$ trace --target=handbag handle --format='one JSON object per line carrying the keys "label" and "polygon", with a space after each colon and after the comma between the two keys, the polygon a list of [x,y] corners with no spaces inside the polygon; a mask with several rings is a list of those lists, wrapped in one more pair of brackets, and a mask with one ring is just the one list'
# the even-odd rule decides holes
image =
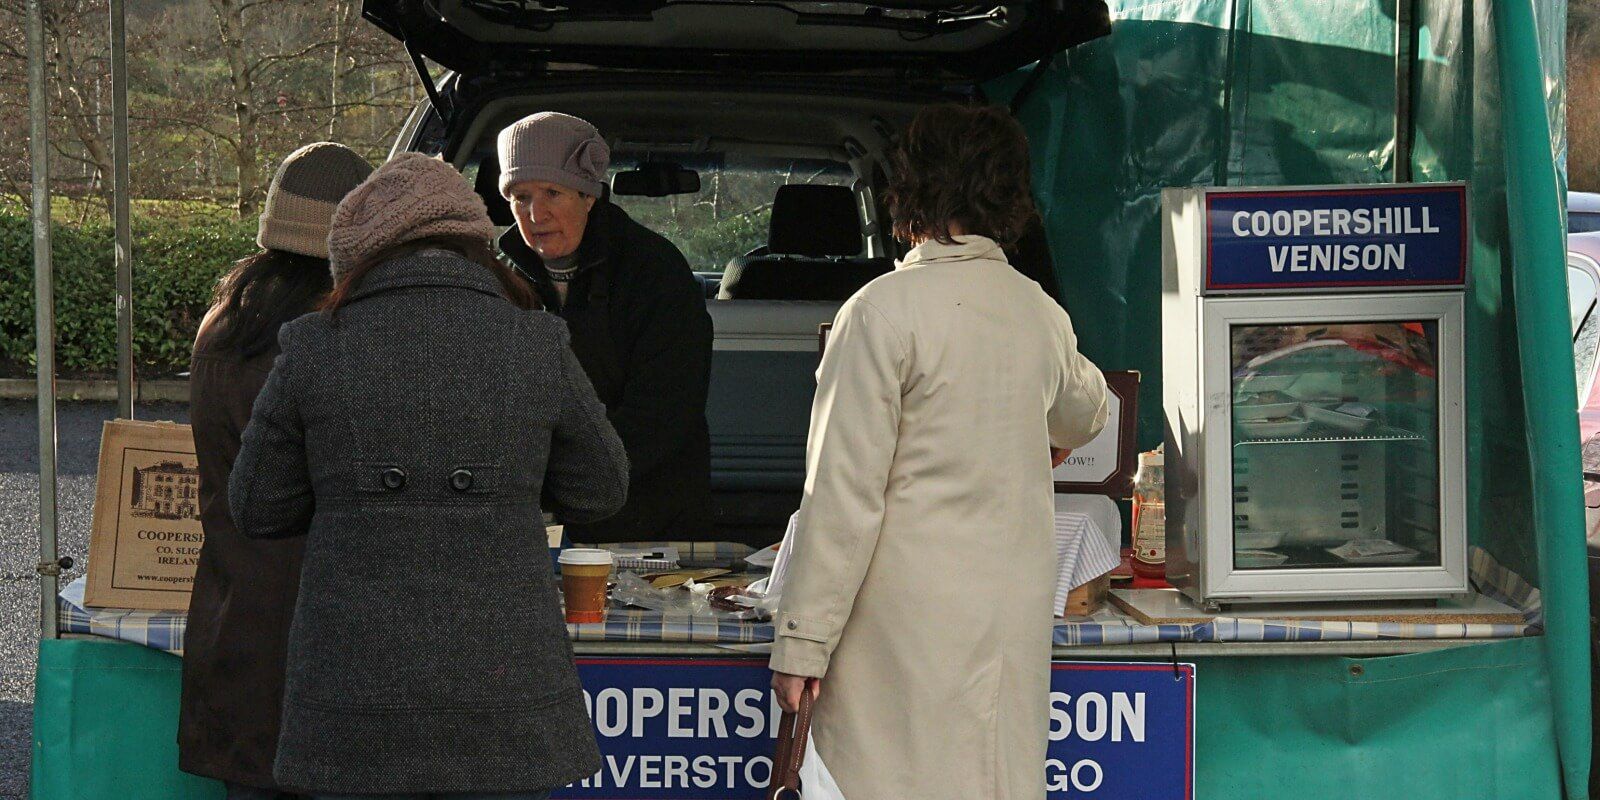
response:
{"label": "handbag handle", "polygon": [[811,721],[813,700],[812,693],[812,683],[808,680],[802,689],[798,713],[784,712],[780,721],[778,741],[773,764],[768,800],[801,800],[799,771],[804,758]]}

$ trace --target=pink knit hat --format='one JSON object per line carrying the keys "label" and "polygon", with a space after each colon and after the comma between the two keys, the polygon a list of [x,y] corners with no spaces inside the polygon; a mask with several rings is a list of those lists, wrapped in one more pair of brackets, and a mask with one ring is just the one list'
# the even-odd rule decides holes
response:
{"label": "pink knit hat", "polygon": [[341,200],[334,214],[328,244],[331,272],[336,283],[360,262],[395,246],[426,237],[457,236],[488,242],[496,233],[483,201],[454,167],[440,159],[411,151],[397,154]]}

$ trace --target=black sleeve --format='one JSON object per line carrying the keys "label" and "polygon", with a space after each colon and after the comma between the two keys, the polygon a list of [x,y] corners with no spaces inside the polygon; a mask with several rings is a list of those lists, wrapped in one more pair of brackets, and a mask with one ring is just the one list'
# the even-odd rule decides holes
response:
{"label": "black sleeve", "polygon": [[712,326],[701,287],[681,253],[663,240],[661,249],[646,256],[654,261],[634,266],[633,275],[646,278],[629,305],[633,347],[624,355],[626,375],[621,400],[610,411],[610,419],[627,448],[633,475],[648,474],[691,441],[703,424],[709,386]]}
{"label": "black sleeve", "polygon": [[605,409],[570,349],[563,343],[560,347],[559,361],[563,385],[562,408],[555,421],[546,470],[542,503],[545,509],[554,512],[563,522],[574,523],[594,522],[614,515],[625,503],[628,485],[628,460],[621,441],[606,418]]}

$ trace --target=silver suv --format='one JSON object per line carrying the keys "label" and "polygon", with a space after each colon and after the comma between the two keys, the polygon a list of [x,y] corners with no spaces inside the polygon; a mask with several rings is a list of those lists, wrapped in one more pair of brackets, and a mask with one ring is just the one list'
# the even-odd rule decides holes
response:
{"label": "silver suv", "polygon": [[[520,0],[365,0],[363,16],[407,45],[428,93],[395,141],[395,149],[441,154],[474,181],[499,225],[513,222],[496,188],[495,135],[505,125],[536,110],[558,110],[591,120],[608,138],[614,158],[611,200],[680,247],[703,282],[715,330],[708,417],[711,435],[713,512],[719,538],[776,541],[800,497],[820,326],[858,286],[891,268],[896,251],[881,200],[889,140],[926,103],[983,98],[985,82],[1016,73],[1014,104],[1026,99],[1034,85],[1023,68],[1111,30],[1103,0],[1041,0],[980,4],[915,0],[866,3],[717,0],[586,0],[580,4]],[[1013,254],[1013,264],[1051,289],[1054,279],[1042,233]],[[424,66],[424,57],[447,69],[437,81]]]}

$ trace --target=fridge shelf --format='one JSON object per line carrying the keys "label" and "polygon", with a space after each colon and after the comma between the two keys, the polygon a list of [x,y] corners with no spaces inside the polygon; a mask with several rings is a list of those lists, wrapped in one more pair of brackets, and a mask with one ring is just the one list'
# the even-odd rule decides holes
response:
{"label": "fridge shelf", "polygon": [[1305,444],[1339,443],[1423,441],[1424,436],[1402,429],[1389,427],[1358,434],[1333,433],[1280,437],[1257,438],[1245,439],[1234,442],[1234,447],[1250,445]]}

